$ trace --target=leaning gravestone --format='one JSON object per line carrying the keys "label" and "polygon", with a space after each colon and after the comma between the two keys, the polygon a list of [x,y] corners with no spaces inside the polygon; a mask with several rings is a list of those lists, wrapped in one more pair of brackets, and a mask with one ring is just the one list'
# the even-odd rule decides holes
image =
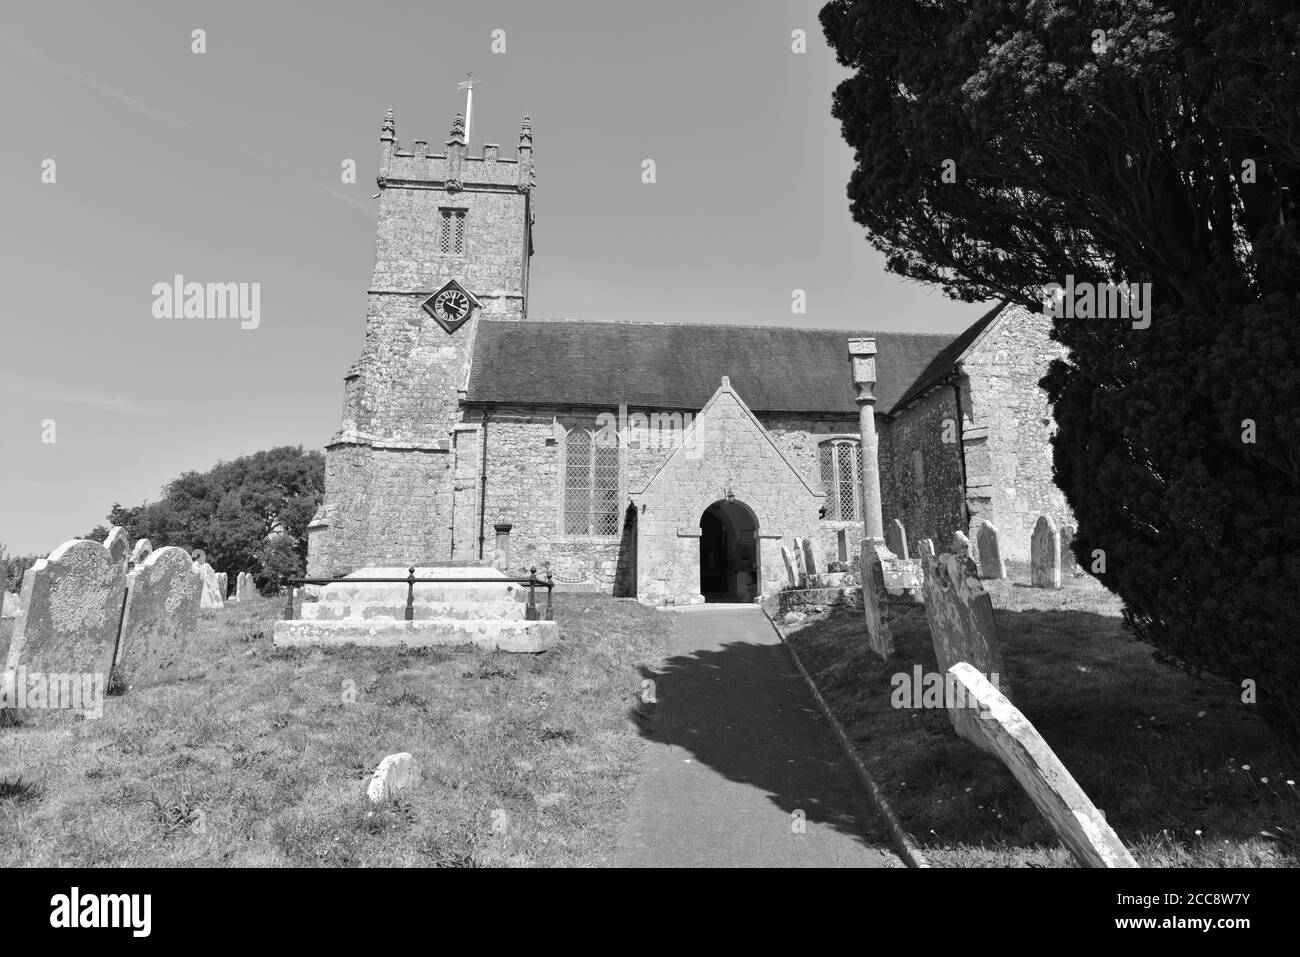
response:
{"label": "leaning gravestone", "polygon": [[[977,576],[974,563],[964,556],[942,554],[935,557],[924,557],[923,591],[926,614],[939,671],[946,675],[951,667],[960,662],[968,662],[1000,689],[1008,690],[991,600]],[[958,733],[973,740],[966,724],[980,720],[978,713],[958,703],[948,708],[949,718]]]}
{"label": "leaning gravestone", "polygon": [[794,541],[794,549],[793,551],[798,579],[798,587],[805,587],[808,583],[809,569],[807,568],[802,541],[802,539],[796,538]]}
{"label": "leaning gravestone", "polygon": [[1009,700],[969,663],[957,663],[948,673],[961,691],[961,697],[985,716],[957,729],[961,735],[1000,759],[1012,773],[1067,848],[1082,866],[1101,868],[1129,868],[1138,866],[1121,840],[1036,729]]}
{"label": "leaning gravestone", "polygon": [[116,656],[117,672],[127,687],[146,687],[176,676],[178,664],[188,642],[195,632],[203,587],[203,579],[184,550],[176,547],[165,547],[151,553],[129,576],[126,606]]}
{"label": "leaning gravestone", "polygon": [[800,546],[803,552],[804,562],[809,576],[814,576],[819,574],[815,555],[814,542],[810,539],[797,539],[796,541]]}
{"label": "leaning gravestone", "polygon": [[800,587],[797,567],[793,556],[787,547],[781,545],[780,550],[787,572],[789,580],[789,587],[794,588]]}
{"label": "leaning gravestone", "polygon": [[887,532],[887,544],[896,556],[906,560],[910,558],[905,527],[900,519],[894,519]]}
{"label": "leaning gravestone", "polygon": [[1006,579],[1005,563],[1001,555],[997,529],[988,519],[977,519],[972,529],[979,577],[983,579]]}
{"label": "leaning gravestone", "polygon": [[202,576],[203,586],[200,608],[217,609],[224,607],[223,597],[220,592],[217,574],[210,564],[203,562],[195,566],[196,571]]}
{"label": "leaning gravestone", "polygon": [[1061,588],[1061,569],[1059,536],[1053,521],[1048,516],[1039,516],[1031,536],[1030,550],[1031,562],[1031,586],[1057,589]]}
{"label": "leaning gravestone", "polygon": [[893,654],[895,647],[889,620],[888,602],[884,572],[884,562],[894,557],[885,546],[869,539],[861,541],[860,564],[861,585],[868,641],[868,645],[881,659],[887,659]]}
{"label": "leaning gravestone", "polygon": [[153,550],[151,543],[147,538],[142,538],[136,542],[129,558],[129,564],[133,566],[141,564],[149,555]]}
{"label": "leaning gravestone", "polygon": [[102,544],[86,540],[73,540],[66,543],[28,569],[24,579],[18,614],[8,652],[6,669],[12,671],[23,665],[30,671],[67,674],[99,674],[107,681],[113,663],[126,583],[125,561],[116,562]]}
{"label": "leaning gravestone", "polygon": [[951,547],[951,552],[968,558],[975,562],[977,557],[974,547],[969,538],[962,531],[955,531]]}
{"label": "leaning gravestone", "polygon": [[103,545],[114,561],[126,563],[131,551],[130,541],[124,529],[119,526],[113,526]]}

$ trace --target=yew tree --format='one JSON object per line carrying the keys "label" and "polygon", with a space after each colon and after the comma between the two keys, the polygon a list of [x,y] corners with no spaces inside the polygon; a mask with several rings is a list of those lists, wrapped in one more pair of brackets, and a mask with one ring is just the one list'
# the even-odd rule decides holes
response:
{"label": "yew tree", "polygon": [[1052,336],[1068,350],[1043,379],[1058,427],[1052,441],[1055,477],[1077,519],[1076,558],[1124,601],[1126,625],[1166,660],[1236,682],[1291,751],[1300,752],[1300,258],[1296,229],[1300,183],[1300,7],[1286,0],[831,0],[820,13],[826,38],[851,75],[836,88],[832,109],[857,160],[848,188],[852,215],[897,274],[941,287],[960,301],[1004,299],[1041,311],[1045,286],[1062,282],[1150,283],[1152,315],[1147,329],[1119,319],[1055,318]]}

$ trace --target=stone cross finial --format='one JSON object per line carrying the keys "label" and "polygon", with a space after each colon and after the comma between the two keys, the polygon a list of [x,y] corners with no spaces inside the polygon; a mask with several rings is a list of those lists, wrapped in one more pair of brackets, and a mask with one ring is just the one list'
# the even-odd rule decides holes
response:
{"label": "stone cross finial", "polygon": [[395,117],[394,110],[390,107],[386,112],[381,128],[381,140],[391,140],[395,139]]}
{"label": "stone cross finial", "polygon": [[532,146],[532,128],[530,116],[526,115],[523,120],[520,133],[520,145]]}
{"label": "stone cross finial", "polygon": [[458,112],[454,118],[448,143],[449,146],[456,145],[465,145],[465,124],[464,115]]}

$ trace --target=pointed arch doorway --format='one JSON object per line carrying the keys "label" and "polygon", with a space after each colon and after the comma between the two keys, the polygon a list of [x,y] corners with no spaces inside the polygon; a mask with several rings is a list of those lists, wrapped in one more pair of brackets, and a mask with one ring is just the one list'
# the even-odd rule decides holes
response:
{"label": "pointed arch doorway", "polygon": [[749,507],[739,500],[727,499],[714,502],[705,509],[700,520],[700,592],[708,603],[751,602],[760,592],[760,560],[757,516]]}

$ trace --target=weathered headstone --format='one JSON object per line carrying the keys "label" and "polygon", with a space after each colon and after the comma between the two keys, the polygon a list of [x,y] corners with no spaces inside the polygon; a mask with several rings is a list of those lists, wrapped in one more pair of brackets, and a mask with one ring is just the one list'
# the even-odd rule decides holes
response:
{"label": "weathered headstone", "polygon": [[1039,516],[1031,536],[1030,550],[1031,562],[1031,586],[1057,589],[1061,588],[1061,560],[1059,536],[1053,521],[1048,516]]}
{"label": "weathered headstone", "polygon": [[218,592],[224,602],[229,595],[228,578],[228,573],[220,572],[217,575],[217,582]]}
{"label": "weathered headstone", "polygon": [[224,601],[219,588],[217,574],[210,564],[204,562],[196,565],[195,570],[202,576],[203,588],[200,608],[215,609],[224,607]]}
{"label": "weathered headstone", "polygon": [[1006,579],[1005,563],[1001,554],[997,528],[988,519],[977,519],[973,525],[972,536],[974,543],[979,577],[985,579]]}
{"label": "weathered headstone", "polygon": [[237,601],[244,602],[254,599],[256,592],[252,574],[247,572],[241,572],[237,578],[236,591]]}
{"label": "weathered headstone", "polygon": [[422,779],[421,769],[411,754],[405,752],[386,756],[380,763],[367,788],[367,796],[372,803],[379,804],[396,796],[402,792],[418,786]]}
{"label": "weathered headstone", "polygon": [[113,561],[125,563],[128,559],[131,551],[131,545],[125,529],[120,526],[113,526],[103,545],[111,557]]}
{"label": "weathered headstone", "polygon": [[892,552],[898,557],[905,559],[910,559],[905,526],[899,519],[895,518],[887,530],[888,544]]}
{"label": "weathered headstone", "polygon": [[918,558],[922,560],[922,567],[924,567],[924,558],[928,556],[933,558],[937,554],[932,539],[921,539],[918,544]]}
{"label": "weathered headstone", "polygon": [[133,566],[141,564],[149,555],[153,550],[151,543],[148,538],[142,538],[136,542],[129,558],[129,564]]}
{"label": "weathered headstone", "polygon": [[951,547],[951,552],[968,558],[975,562],[977,558],[976,553],[972,543],[965,533],[955,530]]}
{"label": "weathered headstone", "polygon": [[881,659],[887,659],[893,654],[895,646],[889,622],[888,601],[885,587],[883,563],[894,557],[884,545],[865,539],[861,542],[860,563],[864,612],[868,635],[868,645]]}
{"label": "weathered headstone", "polygon": [[839,561],[844,562],[849,561],[850,549],[850,537],[848,529],[840,529],[837,533],[837,557]]}
{"label": "weathered headstone", "polygon": [[[1008,686],[999,645],[991,599],[977,577],[974,563],[964,556],[941,554],[924,558],[923,590],[926,615],[939,672],[946,674],[952,666],[960,662],[967,662],[985,675],[1000,688],[1007,690]],[[949,718],[956,730],[966,736],[962,726],[979,719],[976,712],[959,705],[948,709]]]}
{"label": "weathered headstone", "polygon": [[793,551],[796,569],[798,583],[797,587],[805,587],[808,581],[809,570],[807,568],[802,539],[795,538]]}
{"label": "weathered headstone", "polygon": [[972,665],[964,662],[953,665],[948,672],[962,693],[962,698],[973,706],[967,709],[985,716],[958,728],[959,733],[999,758],[1012,773],[1067,848],[1080,864],[1086,867],[1114,868],[1138,866],[1121,840],[1039,733],[1017,708]]}
{"label": "weathered headstone", "polygon": [[1072,543],[1076,533],[1075,526],[1067,524],[1062,526],[1059,532],[1060,544],[1060,567],[1063,575],[1068,574],[1072,575],[1082,572],[1076,561],[1072,548]]}
{"label": "weathered headstone", "polygon": [[203,579],[184,550],[176,547],[164,547],[152,553],[129,574],[126,606],[116,656],[118,675],[128,687],[145,687],[176,676],[176,669],[188,642],[196,630],[203,585]]}
{"label": "weathered headstone", "polygon": [[798,571],[794,557],[788,548],[783,545],[780,550],[787,572],[789,580],[789,587],[796,588],[800,586]]}
{"label": "weathered headstone", "polygon": [[809,576],[813,576],[819,574],[815,553],[814,541],[811,539],[797,539],[803,552],[805,567]]}
{"label": "weathered headstone", "polygon": [[99,674],[106,681],[112,666],[121,617],[126,581],[125,561],[116,562],[102,544],[86,540],[74,540],[65,543],[30,568],[24,577],[18,615],[8,651],[6,671],[25,666],[30,671],[67,674]]}

